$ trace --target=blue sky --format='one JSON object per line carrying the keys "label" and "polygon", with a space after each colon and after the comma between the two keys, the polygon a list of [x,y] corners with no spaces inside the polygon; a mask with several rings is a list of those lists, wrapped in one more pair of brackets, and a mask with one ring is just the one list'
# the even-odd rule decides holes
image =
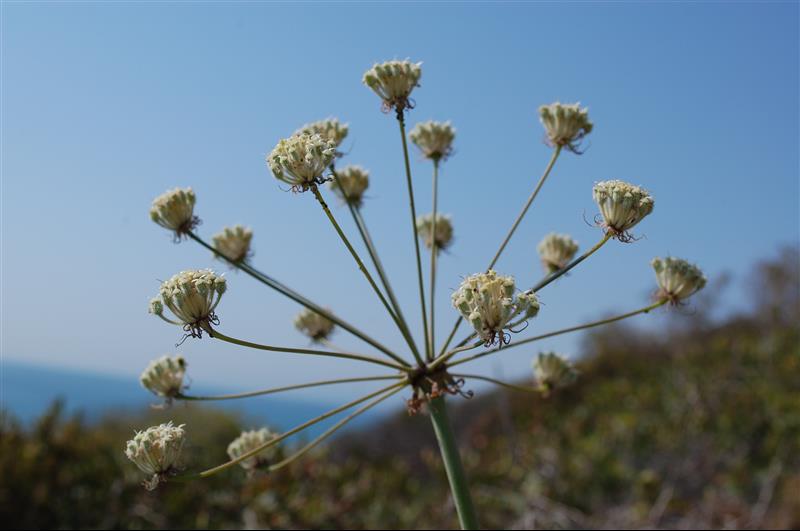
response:
{"label": "blue sky", "polygon": [[[566,279],[542,292],[543,311],[528,330],[539,332],[642,306],[654,287],[650,258],[671,253],[698,262],[712,279],[726,271],[741,273],[782,244],[798,241],[798,3],[719,4],[679,3],[467,4],[69,3],[4,3],[2,9],[2,355],[6,359],[136,376],[151,358],[173,352],[180,333],[145,312],[161,280],[184,268],[222,267],[194,243],[173,244],[169,235],[148,220],[150,200],[168,188],[191,185],[197,192],[202,235],[209,237],[227,224],[244,223],[254,228],[254,264],[396,347],[404,345],[311,196],[286,193],[265,167],[264,158],[277,141],[304,123],[333,115],[351,124],[346,161],[371,169],[372,182],[365,214],[406,312],[419,329],[413,255],[398,133],[392,117],[381,113],[378,98],[361,84],[361,74],[376,61],[406,57],[423,62],[423,75],[408,122],[451,119],[458,130],[455,156],[446,162],[441,179],[441,211],[453,214],[457,241],[441,261],[438,306],[439,337],[456,317],[448,298],[463,276],[483,269],[549,159],[535,109],[556,100],[587,104],[596,127],[584,156],[565,154],[496,269],[528,285],[541,276],[534,246],[549,231],[570,232],[586,249],[601,236],[583,221],[594,217],[591,188],[595,181],[618,177],[649,188],[656,200],[655,212],[635,230],[643,239],[627,246],[613,242]],[[349,362],[254,352],[204,339],[187,341],[179,351],[189,359],[194,384],[250,389],[323,377],[376,374],[382,371]],[[308,344],[290,325],[298,307],[243,275],[230,272],[229,289],[219,308],[223,332],[254,341],[295,346]],[[564,337],[490,358],[474,370],[511,378],[527,375],[531,357],[540,349],[578,350],[579,337]],[[430,209],[430,166],[415,154],[412,161],[420,212]],[[299,396],[328,399],[350,397],[361,389],[328,389]],[[363,348],[342,331],[335,340],[349,349]],[[346,209],[334,212],[355,239]],[[655,327],[666,317],[651,314],[638,321]],[[733,295],[724,300],[729,307],[746,305],[744,297]]]}

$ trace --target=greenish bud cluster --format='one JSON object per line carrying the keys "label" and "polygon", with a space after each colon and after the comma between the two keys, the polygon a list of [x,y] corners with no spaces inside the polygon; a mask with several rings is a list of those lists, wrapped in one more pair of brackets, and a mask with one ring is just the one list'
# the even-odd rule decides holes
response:
{"label": "greenish bud cluster", "polygon": [[[311,135],[318,134],[325,140],[332,142],[336,150],[339,147],[348,134],[349,130],[348,124],[341,123],[338,119],[332,117],[326,119],[306,124],[296,131],[294,135],[304,134]],[[337,151],[337,156],[341,154]]]}
{"label": "greenish bud cluster", "polygon": [[305,309],[297,315],[294,321],[294,325],[296,329],[308,337],[313,341],[317,342],[328,339],[333,332],[335,327],[334,323],[322,315],[310,309]]}
{"label": "greenish bud cluster", "polygon": [[162,357],[151,361],[141,375],[140,380],[141,385],[156,395],[169,399],[174,398],[181,394],[184,386],[183,382],[187,366],[185,359],[179,356],[174,357],[162,356]]}
{"label": "greenish bud cluster", "polygon": [[593,125],[588,116],[588,108],[580,108],[580,103],[570,104],[563,104],[556,102],[549,105],[540,106],[539,110],[540,120],[545,129],[548,141],[551,145],[564,147],[577,154],[580,141],[593,130]]}
{"label": "greenish bud cluster", "polygon": [[177,188],[170,190],[155,198],[150,209],[150,216],[152,221],[169,230],[175,232],[177,239],[189,232],[199,223],[199,219],[193,215],[196,197],[191,187],[183,189]]}
{"label": "greenish bud cluster", "polygon": [[445,250],[451,245],[453,238],[453,228],[451,216],[436,213],[435,234],[434,233],[434,219],[433,214],[428,214],[417,217],[416,225],[419,236],[428,249],[433,249],[435,242],[436,251]]}
{"label": "greenish bud cluster", "polygon": [[618,180],[610,180],[596,183],[593,189],[593,199],[597,203],[604,220],[603,227],[613,236],[622,241],[629,241],[628,231],[653,211],[654,201],[651,195],[643,188]]}
{"label": "greenish bud cluster", "polygon": [[232,227],[225,227],[223,230],[212,237],[213,246],[216,251],[229,260],[234,263],[239,263],[244,261],[250,257],[250,247],[253,234],[252,230],[241,225],[236,225]]}
{"label": "greenish bud cluster", "polygon": [[656,275],[659,291],[658,296],[661,300],[665,299],[675,304],[691,296],[706,286],[707,280],[702,271],[696,266],[683,259],[671,257],[665,258],[654,258],[651,263]]}
{"label": "greenish bud cluster", "polygon": [[336,153],[335,144],[331,141],[324,138],[319,134],[307,134],[303,133],[294,135],[287,139],[281,139],[267,158],[268,165],[276,178],[290,185],[294,191],[307,191],[312,185],[324,183],[323,175],[335,158]]}
{"label": "greenish bud cluster", "polygon": [[[194,337],[200,337],[203,327],[216,321],[214,311],[226,289],[226,281],[224,277],[208,269],[202,270],[189,270],[178,273],[168,280],[162,283],[160,290],[161,304],[150,302],[150,311],[170,323],[180,325]],[[179,321],[173,321],[163,316],[163,306],[167,306]]]}
{"label": "greenish bud cluster", "polygon": [[578,373],[570,361],[564,357],[554,352],[540,353],[533,363],[533,371],[541,393],[548,394],[557,388],[561,388],[571,384],[577,379]]}
{"label": "greenish bud cluster", "polygon": [[148,428],[143,431],[136,432],[135,437],[127,442],[125,452],[126,456],[142,471],[152,477],[144,484],[149,491],[156,488],[158,484],[177,471],[177,463],[183,447],[185,438],[184,425],[176,426],[171,422]]}
{"label": "greenish bud cluster", "polygon": [[540,257],[543,268],[549,273],[554,273],[566,267],[578,251],[578,243],[567,234],[551,233],[544,237],[538,245],[537,250]]}
{"label": "greenish bud cluster", "polygon": [[448,158],[452,152],[452,144],[454,140],[456,131],[452,126],[450,122],[444,122],[429,121],[416,124],[409,134],[409,138],[420,150],[426,158],[436,161]]}
{"label": "greenish bud cluster", "polygon": [[402,111],[410,106],[409,97],[414,88],[418,86],[421,75],[421,63],[412,63],[408,60],[400,61],[394,60],[375,65],[364,73],[362,82],[371,89],[381,98],[386,109],[394,109],[398,111]]}
{"label": "greenish bud cluster", "polygon": [[369,172],[362,167],[354,165],[350,165],[336,171],[336,177],[328,183],[330,188],[343,202],[348,202],[355,207],[360,208],[363,202],[363,196],[369,185]]}

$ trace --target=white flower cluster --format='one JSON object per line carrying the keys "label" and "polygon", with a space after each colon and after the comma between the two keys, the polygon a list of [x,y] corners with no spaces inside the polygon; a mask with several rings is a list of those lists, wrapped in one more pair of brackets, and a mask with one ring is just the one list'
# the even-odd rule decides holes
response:
{"label": "white flower cluster", "polygon": [[310,135],[318,134],[324,139],[332,142],[335,148],[339,147],[348,134],[349,130],[348,124],[343,124],[338,119],[330,117],[326,119],[306,124],[296,131],[295,135],[303,134]]}
{"label": "white flower cluster", "polygon": [[[209,269],[203,270],[189,270],[178,273],[168,280],[162,283],[160,290],[160,299],[150,300],[150,312],[173,324],[182,325],[185,331],[189,333],[194,337],[200,337],[203,329],[210,324],[216,324],[216,317],[214,311],[226,289],[226,280]],[[163,316],[163,308],[165,304],[179,321],[173,321]]]}
{"label": "white flower cluster", "polygon": [[126,443],[125,455],[141,470],[152,478],[144,483],[147,489],[152,491],[161,482],[166,480],[168,476],[177,471],[177,464],[185,439],[184,425],[175,426],[171,422],[157,426],[151,427],[143,431],[136,432],[135,437]]}
{"label": "white flower cluster", "polygon": [[177,188],[170,190],[155,198],[150,209],[150,216],[152,221],[165,228],[175,232],[177,238],[190,231],[200,222],[193,214],[196,198],[194,191],[190,187],[183,189]]}
{"label": "white flower cluster", "polygon": [[426,158],[436,161],[447,158],[452,152],[452,144],[454,140],[456,130],[452,126],[450,122],[444,122],[428,121],[419,123],[409,132],[409,137],[413,143],[417,146]]}
{"label": "white flower cluster", "polygon": [[435,242],[437,252],[440,250],[446,250],[452,242],[453,234],[452,218],[450,216],[436,213],[435,236],[434,233],[434,219],[433,214],[427,214],[418,217],[416,221],[417,230],[420,237],[428,249],[432,249]]}
{"label": "white flower cluster", "polygon": [[342,200],[358,208],[362,205],[364,194],[369,185],[369,172],[360,166],[350,165],[336,171],[336,177],[329,184],[330,189]]}
{"label": "white flower cluster", "polygon": [[654,201],[651,195],[643,188],[618,180],[611,180],[596,183],[593,189],[593,198],[598,205],[604,220],[604,227],[611,235],[622,241],[629,241],[630,237],[626,233],[654,210]]}
{"label": "white flower cluster", "polygon": [[322,315],[310,309],[305,309],[297,315],[294,321],[294,325],[296,329],[316,342],[328,339],[334,330],[334,323]]}
{"label": "white flower cluster", "polygon": [[281,139],[267,158],[267,163],[276,178],[292,186],[293,191],[306,191],[312,186],[324,182],[323,175],[335,158],[337,148],[333,142],[324,138],[319,134],[307,134],[303,133],[294,135],[287,139]]}
{"label": "white flower cluster", "polygon": [[421,63],[412,63],[408,60],[400,61],[395,60],[377,64],[364,73],[362,81],[382,99],[386,109],[394,108],[399,112],[410,106],[408,99],[414,88],[418,85],[421,74]]}
{"label": "white flower cluster", "polygon": [[575,255],[578,249],[578,243],[567,234],[550,233],[543,238],[537,247],[543,267],[549,273],[553,273],[562,269],[568,265]]}
{"label": "white flower cluster", "polygon": [[169,399],[180,395],[184,387],[183,382],[187,366],[185,359],[179,356],[174,357],[162,356],[163,357],[151,361],[142,373],[140,379],[141,385],[156,395]]}
{"label": "white flower cluster", "polygon": [[553,390],[572,384],[576,379],[578,375],[577,371],[569,360],[562,356],[553,352],[547,353],[540,353],[533,363],[534,374],[540,390],[545,394],[549,394]]}
{"label": "white flower cluster", "polygon": [[545,129],[548,140],[553,146],[561,146],[577,153],[580,140],[592,131],[593,125],[588,116],[588,109],[580,107],[580,103],[570,104],[563,104],[556,102],[549,105],[540,106],[539,110],[540,120]]}
{"label": "white flower cluster", "polygon": [[[258,430],[244,431],[228,445],[227,452],[230,458],[234,460],[249,452],[254,450],[274,439],[276,435],[266,428],[262,428]],[[276,446],[272,446],[257,454],[245,459],[238,464],[245,469],[249,471],[268,464],[270,458],[275,454]]]}
{"label": "white flower cluster", "polygon": [[658,284],[660,289],[658,296],[675,304],[699,291],[706,285],[707,279],[699,268],[685,260],[671,257],[653,259],[651,265],[655,271]]}
{"label": "white flower cluster", "polygon": [[539,310],[539,301],[533,293],[516,293],[514,277],[506,276],[498,276],[495,271],[491,270],[486,273],[479,273],[467,277],[451,297],[453,305],[473,327],[478,335],[487,345],[492,344],[499,339],[504,343],[504,329],[517,325],[537,315]]}
{"label": "white flower cluster", "polygon": [[213,236],[212,239],[214,249],[227,259],[234,263],[240,263],[250,257],[250,247],[253,234],[252,230],[241,225],[236,225],[232,227],[226,227],[220,232]]}

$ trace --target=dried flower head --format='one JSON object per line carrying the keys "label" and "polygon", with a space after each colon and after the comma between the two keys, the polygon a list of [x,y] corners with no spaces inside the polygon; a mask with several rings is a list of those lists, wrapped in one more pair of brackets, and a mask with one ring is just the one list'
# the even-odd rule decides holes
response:
{"label": "dried flower head", "polygon": [[[332,142],[335,149],[339,147],[348,134],[349,130],[348,124],[341,123],[338,119],[332,117],[326,119],[306,124],[296,131],[294,135],[304,134],[311,135],[318,134],[324,139]],[[337,156],[343,155],[337,151]]]}
{"label": "dried flower head", "polygon": [[537,247],[543,267],[549,273],[553,273],[562,269],[568,265],[575,255],[578,249],[578,243],[567,234],[550,233],[543,238]]}
{"label": "dried flower head", "polygon": [[157,224],[175,233],[176,241],[194,229],[201,221],[193,213],[196,197],[191,187],[183,189],[177,188],[168,191],[155,198],[150,209],[150,218]]}
{"label": "dried flower head", "polygon": [[383,106],[385,110],[395,109],[400,114],[404,109],[413,107],[413,104],[409,101],[409,97],[414,88],[418,85],[421,74],[421,63],[412,63],[408,60],[400,61],[395,60],[377,64],[364,73],[362,81],[383,100]]}
{"label": "dried flower head", "polygon": [[588,108],[580,108],[580,103],[570,104],[563,104],[556,102],[549,105],[544,105],[539,107],[540,120],[545,128],[548,141],[552,146],[562,146],[575,153],[579,153],[580,141],[593,130],[593,125],[588,116]]}
{"label": "dried flower head", "polygon": [[282,139],[276,146],[267,158],[267,163],[276,178],[290,185],[293,191],[300,192],[308,190],[313,185],[321,184],[325,181],[323,174],[333,161],[336,154],[335,144],[318,134],[307,134],[303,133],[294,135],[287,139]]}
{"label": "dried flower head", "polygon": [[185,359],[179,356],[172,357],[166,356],[151,361],[150,363],[142,373],[140,379],[142,386],[158,396],[164,397],[169,400],[178,396],[182,393],[184,386],[183,382],[187,365]]}
{"label": "dried flower head", "polygon": [[251,257],[250,247],[253,234],[252,230],[241,225],[236,225],[232,227],[226,227],[220,232],[213,236],[212,240],[214,249],[227,259],[234,263],[240,263]]}
{"label": "dried flower head", "polygon": [[[214,311],[226,289],[226,281],[224,277],[215,273],[209,269],[202,270],[189,270],[178,273],[168,280],[162,283],[160,290],[161,301],[151,301],[149,310],[171,324],[181,325],[186,333],[194,337],[201,337],[203,329],[208,331],[210,325],[219,323]],[[174,314],[178,321],[173,321],[163,316],[163,308],[164,304]]]}
{"label": "dried flower head", "polygon": [[536,380],[542,393],[547,394],[554,390],[571,384],[576,380],[578,373],[570,361],[564,357],[553,352],[547,353],[540,353],[533,363],[533,368]]}
{"label": "dried flower head", "polygon": [[[262,428],[258,430],[244,431],[228,445],[227,452],[230,458],[234,460],[274,439],[277,435],[273,433],[267,428]],[[244,469],[250,471],[267,465],[275,453],[276,445],[265,449],[261,452],[244,460],[239,463]]]}
{"label": "dried flower head", "polygon": [[322,341],[328,339],[334,330],[334,323],[322,315],[310,309],[305,309],[297,315],[294,321],[294,325],[296,329],[316,342]]}
{"label": "dried flower head", "polygon": [[452,144],[455,137],[455,130],[449,121],[445,122],[428,121],[416,124],[409,134],[409,138],[420,150],[425,157],[435,161],[446,159],[452,152]]}
{"label": "dried flower head", "polygon": [[360,166],[350,165],[336,171],[336,177],[329,184],[330,189],[342,200],[358,208],[362,205],[364,193],[369,185],[369,172]]}
{"label": "dried flower head", "polygon": [[148,428],[143,431],[136,432],[135,437],[127,442],[125,453],[128,458],[141,470],[152,477],[143,484],[149,490],[153,490],[159,484],[178,471],[177,464],[184,442],[185,433],[183,429],[184,425],[175,426],[171,422]]}
{"label": "dried flower head", "polygon": [[491,270],[486,273],[479,273],[467,277],[451,297],[453,305],[474,328],[479,337],[489,346],[499,339],[503,344],[508,342],[505,331],[537,315],[539,310],[539,303],[534,293],[525,292],[516,294],[515,281],[511,276],[498,276],[495,271]]}
{"label": "dried flower head", "polygon": [[611,180],[596,183],[593,189],[593,198],[598,205],[604,221],[602,225],[609,234],[621,241],[628,242],[633,238],[627,232],[645,217],[651,213],[654,207],[654,201],[651,195],[643,188],[618,180]]}
{"label": "dried flower head", "polygon": [[658,298],[662,300],[667,300],[672,304],[677,304],[700,290],[706,285],[707,279],[699,268],[685,260],[671,257],[653,259],[651,264],[655,272],[659,287]]}
{"label": "dried flower head", "polygon": [[428,249],[432,249],[435,241],[436,247],[436,251],[445,250],[449,247],[453,239],[453,232],[452,219],[449,215],[445,215],[437,213],[436,217],[435,236],[434,232],[433,214],[427,214],[418,217],[416,221],[417,230],[419,235]]}

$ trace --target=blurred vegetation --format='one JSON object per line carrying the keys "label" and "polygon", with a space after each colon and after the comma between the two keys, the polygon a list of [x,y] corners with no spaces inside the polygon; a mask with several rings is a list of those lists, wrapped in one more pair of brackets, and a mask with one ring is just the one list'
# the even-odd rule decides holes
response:
{"label": "blurred vegetation", "polygon": [[[483,526],[495,528],[800,528],[800,253],[794,247],[757,266],[748,282],[751,289],[748,311],[713,321],[709,316],[719,294],[711,286],[691,309],[683,307],[662,331],[617,325],[586,336],[579,383],[548,399],[508,391],[482,392],[470,401],[453,400],[453,414]],[[184,407],[146,413],[139,417],[121,414],[90,425],[78,417],[66,418],[58,404],[27,430],[5,414],[0,423],[0,524],[4,528],[449,528],[457,524],[427,418],[399,415],[380,424],[346,434],[331,445],[275,474],[248,477],[240,469],[202,481],[169,483],[150,493],[140,487],[141,476],[121,452],[133,426],[146,426],[170,417],[193,426],[186,458],[195,468],[225,461],[225,447],[241,428],[240,418],[216,410]]]}

